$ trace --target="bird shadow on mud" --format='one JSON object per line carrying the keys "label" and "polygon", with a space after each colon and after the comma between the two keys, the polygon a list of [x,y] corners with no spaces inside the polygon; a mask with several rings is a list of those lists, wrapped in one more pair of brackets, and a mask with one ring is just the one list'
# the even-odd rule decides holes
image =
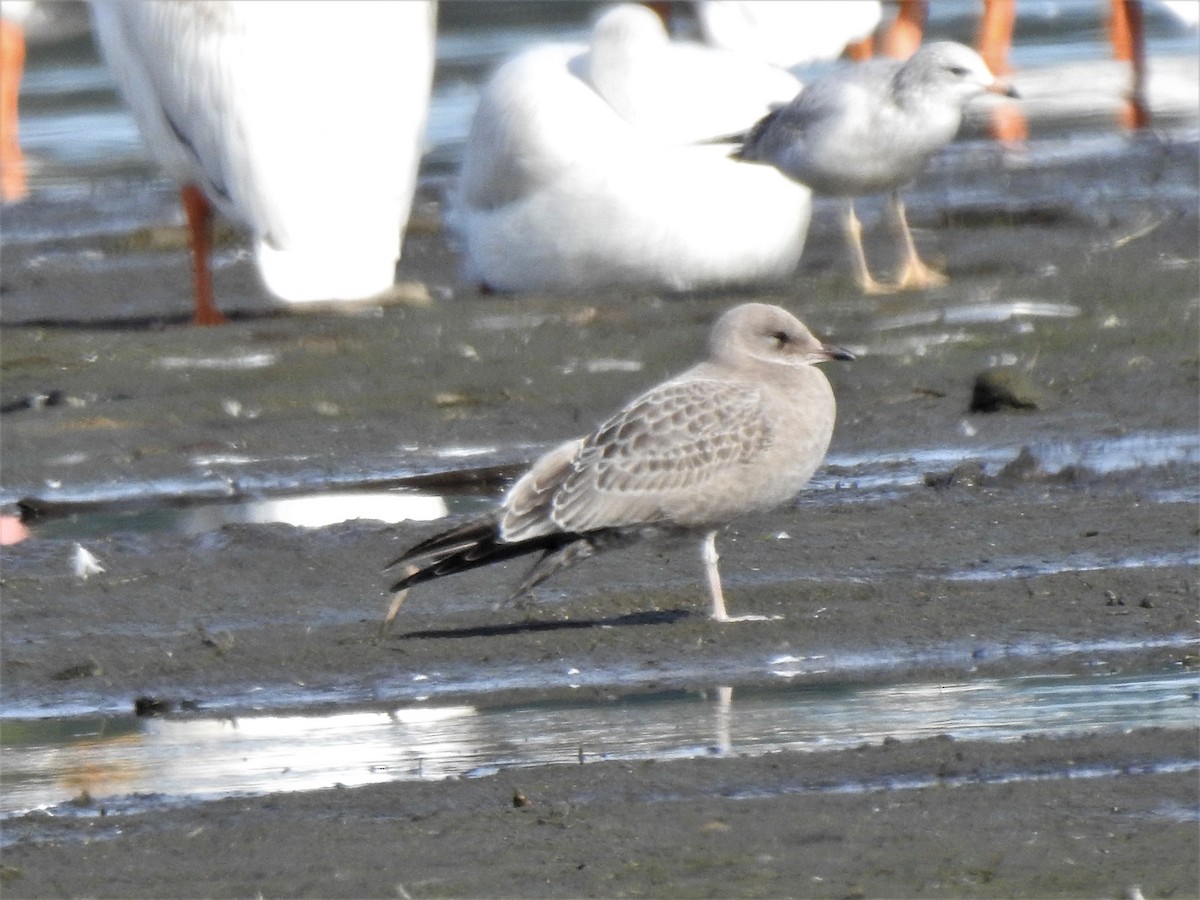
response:
{"label": "bird shadow on mud", "polygon": [[455,629],[439,629],[408,632],[395,636],[399,639],[441,639],[487,637],[561,630],[671,624],[693,614],[685,609],[665,610],[643,611],[608,617],[559,621],[528,621],[517,623],[479,626]]}

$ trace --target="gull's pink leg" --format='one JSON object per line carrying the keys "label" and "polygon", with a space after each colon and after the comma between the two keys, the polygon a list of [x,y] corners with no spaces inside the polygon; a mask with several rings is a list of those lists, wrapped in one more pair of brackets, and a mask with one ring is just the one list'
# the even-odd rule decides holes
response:
{"label": "gull's pink leg", "polygon": [[715,621],[724,623],[742,621],[764,621],[770,617],[758,615],[749,615],[734,617],[729,616],[726,610],[718,567],[719,556],[716,550],[715,543],[716,531],[710,531],[705,535],[702,547],[702,556],[705,566],[705,571],[710,593],[712,604],[711,618]]}
{"label": "gull's pink leg", "polygon": [[851,253],[855,271],[855,278],[860,288],[867,294],[878,294],[891,293],[894,289],[877,281],[869,273],[862,241],[862,226],[855,213],[852,199],[847,198],[843,212],[843,229]]}

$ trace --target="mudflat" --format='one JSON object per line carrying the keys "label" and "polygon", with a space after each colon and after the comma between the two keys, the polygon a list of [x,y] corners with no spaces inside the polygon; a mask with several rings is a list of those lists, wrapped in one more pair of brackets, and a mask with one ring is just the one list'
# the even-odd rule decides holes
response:
{"label": "mudflat", "polygon": [[[436,698],[488,707],[552,701],[613,702],[658,689],[751,690],[776,681],[764,659],[824,660],[793,676],[797,683],[839,685],[1190,671],[1197,663],[1198,215],[1196,142],[1112,140],[1102,151],[1031,152],[1019,165],[988,144],[961,150],[991,156],[979,195],[956,192],[954,160],[922,177],[908,204],[924,256],[950,273],[949,286],[920,294],[865,299],[852,288],[832,209],[819,203],[800,273],[776,288],[676,298],[629,291],[582,297],[482,296],[459,276],[457,256],[439,228],[411,230],[399,276],[417,285],[394,303],[345,312],[281,313],[260,296],[250,264],[228,248],[216,289],[234,322],[220,329],[187,328],[187,258],[124,233],[6,241],[3,250],[3,498],[39,512],[30,540],[3,549],[2,702],[19,719],[71,709],[132,709],[137,698],[155,698],[171,718],[259,715],[266,709],[362,708],[420,703],[409,686],[415,673],[445,672]],[[1102,896],[1190,897],[1200,885],[1196,729],[1136,728],[1047,736],[1032,722],[1023,740],[883,739],[827,752],[738,753],[737,744],[712,758],[558,763],[461,778],[111,808],[81,780],[75,811],[32,812],[5,820],[2,877],[6,896]],[[725,308],[752,298],[787,306],[818,335],[858,351],[857,362],[826,365],[840,410],[827,467],[793,505],[734,523],[717,538],[730,612],[779,617],[720,626],[710,622],[695,545],[645,546],[601,557],[549,581],[530,605],[499,605],[521,578],[519,561],[414,589],[387,636],[378,631],[388,600],[383,563],[447,523],[355,521],[309,529],[274,523],[126,529],[120,515],[284,493],[402,485],[483,501],[546,446],[590,428],[636,392],[699,358],[710,322]],[[95,214],[96,199],[17,206],[5,219],[22,232]],[[976,375],[998,368],[1032,406],[971,412]],[[72,566],[77,541],[105,570],[81,579]],[[584,688],[568,684],[569,667],[591,674]],[[887,663],[857,668],[837,660],[866,657]],[[886,258],[886,236],[867,252]]]}

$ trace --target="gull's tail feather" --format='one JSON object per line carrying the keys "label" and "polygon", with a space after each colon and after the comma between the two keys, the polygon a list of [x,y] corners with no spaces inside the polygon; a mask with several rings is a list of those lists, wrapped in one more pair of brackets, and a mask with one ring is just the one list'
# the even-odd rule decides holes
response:
{"label": "gull's tail feather", "polygon": [[433,560],[437,558],[444,558],[458,550],[473,546],[489,538],[496,539],[498,527],[497,519],[491,516],[471,520],[421,541],[387,564],[384,569],[390,569],[403,563],[409,563],[426,558]]}
{"label": "gull's tail feather", "polygon": [[758,152],[758,144],[763,134],[778,116],[783,106],[773,109],[746,131],[736,136],[737,140],[729,141],[738,145],[730,154],[730,158],[748,162],[766,162]]}
{"label": "gull's tail feather", "polygon": [[734,133],[708,138],[695,143],[703,145],[714,145],[729,144],[736,145],[734,150],[730,154],[730,158],[751,162],[764,162],[752,152],[760,137],[771,122],[776,119],[781,110],[785,108],[787,104],[772,104],[769,112],[750,127]]}
{"label": "gull's tail feather", "polygon": [[695,141],[696,145],[713,145],[730,144],[741,145],[748,139],[751,133],[751,129],[748,129],[737,132],[713,137]]}
{"label": "gull's tail feather", "polygon": [[403,591],[417,584],[482,566],[538,552],[542,554],[510,597],[510,601],[524,595],[557,572],[603,552],[636,543],[643,536],[644,528],[606,528],[582,533],[558,532],[507,543],[500,536],[497,518],[489,518],[470,521],[419,543],[391,562],[386,568],[407,565],[407,574],[391,586],[393,592]]}
{"label": "gull's tail feather", "polygon": [[407,563],[411,571],[392,586],[393,593],[404,590],[420,583],[497,562],[541,551],[546,555],[552,554],[569,544],[582,539],[578,534],[556,533],[515,542],[505,542],[500,538],[497,520],[489,518],[471,521],[421,542],[390,563],[387,568]]}

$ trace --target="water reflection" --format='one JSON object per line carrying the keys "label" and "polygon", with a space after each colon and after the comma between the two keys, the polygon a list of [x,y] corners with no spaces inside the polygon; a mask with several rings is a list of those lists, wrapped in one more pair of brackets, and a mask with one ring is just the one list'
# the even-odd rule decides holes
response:
{"label": "water reflection", "polygon": [[344,492],[263,499],[240,503],[185,510],[176,529],[189,533],[209,531],[231,522],[252,523],[282,523],[300,527],[318,527],[360,519],[376,520],[389,523],[436,520],[449,515],[450,508],[445,497],[429,494],[390,492]]}
{"label": "water reflection", "polygon": [[[32,523],[34,536],[76,540],[123,531],[197,533],[214,530],[231,523],[279,523],[314,528],[362,518],[386,522],[423,521],[482,512],[493,504],[508,480],[499,477],[502,471],[510,477],[524,468],[509,461],[518,454],[532,459],[540,448],[516,448],[505,453],[494,447],[448,447],[434,452],[442,468],[437,476],[455,489],[442,492],[374,489],[372,483],[402,482],[415,476],[390,469],[382,461],[375,476],[358,476],[360,480],[282,493],[282,481],[302,489],[294,477],[279,474],[283,461],[221,456],[194,459],[195,466],[205,468],[271,463],[276,471],[256,479],[252,473],[238,476],[242,496],[232,495],[230,483],[209,471],[195,480],[167,479],[160,482],[113,482],[47,491],[40,499],[28,501],[40,514]],[[878,500],[925,484],[926,473],[952,468],[967,459],[979,461],[987,475],[994,475],[1019,455],[1021,447],[999,446],[969,448],[945,446],[873,452],[869,455],[834,454],[814,479],[800,504]],[[1166,467],[1194,467],[1200,463],[1200,442],[1193,433],[1136,433],[1105,440],[1055,441],[1029,447],[1040,472],[1050,475],[1074,466],[1096,477]],[[1184,476],[1181,485],[1163,485],[1150,499],[1163,503],[1194,502],[1197,487]],[[14,502],[16,497],[0,488],[0,502]],[[470,465],[445,469],[459,460],[470,460]],[[371,471],[370,461],[362,461],[359,469]]]}
{"label": "water reflection", "polygon": [[100,799],[145,794],[177,799],[203,799],[232,794],[295,791],[392,780],[479,776],[510,768],[619,759],[668,759],[736,753],[745,755],[839,749],[894,738],[908,740],[938,735],[977,740],[1012,740],[1027,734],[1059,735],[1097,730],[1147,727],[1190,728],[1198,724],[1197,677],[1181,671],[1137,675],[1040,677],[862,687],[845,685],[666,692],[570,704],[548,703],[488,709],[467,705],[425,706],[312,714],[179,719],[96,718],[4,721],[1,813],[8,814],[65,803],[86,793],[88,810]]}
{"label": "water reflection", "polygon": [[954,325],[993,323],[1022,318],[1073,318],[1081,315],[1081,309],[1076,305],[1025,299],[972,304],[951,307],[926,309],[900,315],[881,318],[875,324],[876,330],[885,331],[922,325],[939,324]]}
{"label": "water reflection", "polygon": [[96,507],[35,520],[31,533],[40,538],[76,540],[118,533],[164,533],[197,534],[215,531],[228,524],[283,524],[306,528],[319,528],[350,521],[369,520],[390,523],[409,521],[429,521],[477,512],[492,505],[491,496],[453,495],[392,491],[335,491],[273,497],[244,498],[230,501],[188,503],[181,505],[179,499],[161,504],[130,509]]}

